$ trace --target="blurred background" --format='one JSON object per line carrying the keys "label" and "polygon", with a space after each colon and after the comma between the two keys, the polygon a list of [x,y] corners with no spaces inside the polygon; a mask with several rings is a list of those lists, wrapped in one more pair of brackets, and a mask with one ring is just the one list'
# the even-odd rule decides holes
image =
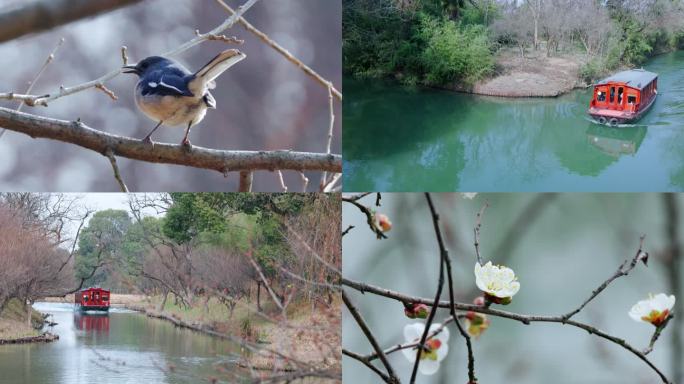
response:
{"label": "blurred background", "polygon": [[[539,315],[560,315],[578,307],[594,289],[614,273],[623,260],[633,257],[638,247],[640,234],[647,234],[644,250],[650,253],[648,269],[640,264],[627,276],[616,280],[575,318],[622,338],[640,350],[648,345],[654,327],[633,321],[628,315],[629,309],[638,301],[661,292],[677,295],[676,316],[662,334],[649,358],[676,383],[682,383],[682,313],[681,257],[677,247],[684,237],[680,218],[684,196],[652,194],[479,194],[471,201],[460,194],[433,194],[442,221],[443,229],[454,267],[455,296],[458,301],[470,303],[477,294],[473,269],[476,260],[473,244],[473,231],[477,213],[487,200],[490,205],[483,218],[480,241],[483,260],[512,267],[522,286],[511,305],[494,307],[517,313]],[[515,321],[489,316],[491,327],[473,344],[477,378],[483,383],[660,383],[660,378],[647,365],[625,349],[573,327],[552,323],[533,323],[527,326]],[[343,226],[356,225],[343,239],[343,275],[348,278],[423,297],[433,297],[437,285],[438,251],[429,211],[423,194],[382,194],[382,207],[375,207],[375,194],[359,201],[389,216],[393,224],[387,240],[377,240],[366,224],[366,218],[355,206],[343,204]],[[404,317],[402,303],[370,294],[363,295],[346,287],[384,348],[404,342],[403,327],[417,321]],[[465,343],[452,325],[449,353],[434,376],[418,375],[418,383],[467,383]],[[362,354],[370,353],[372,349],[347,310],[343,310],[343,347]],[[344,382],[378,382],[378,377],[356,360],[343,357]],[[412,364],[399,352],[388,357],[403,381],[409,380]],[[435,322],[448,318],[448,310],[439,310]],[[441,299],[448,300],[446,287]]]}
{"label": "blurred background", "polygon": [[[146,0],[134,5],[0,44],[1,91],[23,93],[61,37],[66,40],[33,90],[33,95],[54,92],[60,85],[71,86],[97,78],[122,65],[120,50],[122,45],[127,45],[130,62],[165,52],[193,38],[196,28],[205,33],[217,26],[230,15],[213,0]],[[238,47],[249,57],[217,78],[217,87],[212,92],[218,104],[217,110],[209,110],[205,119],[190,132],[193,145],[226,150],[288,150],[325,152],[329,119],[328,92],[324,87],[237,24],[223,34],[243,39],[245,43]],[[100,155],[73,145],[44,139],[34,140],[22,134],[9,131],[0,139],[0,191],[118,191],[108,160]],[[260,1],[245,14],[246,19],[328,80],[341,90],[341,2],[329,0]],[[91,89],[52,102],[48,108],[24,106],[24,112],[68,120],[80,118],[87,125],[110,133],[141,138],[156,125],[134,106],[133,91],[137,78],[132,75],[120,75],[105,84],[120,98],[116,102],[99,90]],[[151,164],[119,158],[122,175],[129,188],[136,191],[223,191],[236,189],[238,177],[234,172],[227,179],[217,172],[170,165]],[[194,72],[221,51],[236,46],[211,40],[173,57]],[[281,191],[276,172],[255,172],[254,190]],[[183,135],[182,127],[162,127],[155,134],[155,141],[179,143]],[[303,185],[298,172],[284,172],[285,181],[291,190],[298,191]],[[341,153],[341,118],[336,121],[332,152]],[[0,0],[0,14],[18,5],[28,3],[22,0]],[[309,189],[317,189],[320,172],[306,173],[311,180]],[[19,103],[0,100],[0,107],[16,108]],[[226,0],[231,7],[236,8],[244,1]],[[340,104],[335,101],[336,115],[340,115]]]}

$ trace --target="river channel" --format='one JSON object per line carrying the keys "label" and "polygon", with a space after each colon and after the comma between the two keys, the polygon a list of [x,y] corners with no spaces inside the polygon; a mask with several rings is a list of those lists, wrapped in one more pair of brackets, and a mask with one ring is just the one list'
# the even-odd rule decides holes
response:
{"label": "river channel", "polygon": [[24,384],[125,383],[166,384],[197,382],[197,379],[211,376],[217,364],[230,367],[235,360],[234,356],[240,350],[237,345],[188,330],[180,329],[165,321],[150,318],[138,313],[113,307],[109,314],[83,314],[73,310],[73,305],[64,303],[36,303],[33,308],[50,315],[49,319],[58,324],[48,330],[59,335],[59,341],[44,344],[0,345],[0,383]]}
{"label": "river channel", "polygon": [[344,166],[345,190],[354,191],[684,191],[684,50],[655,57],[644,68],[659,74],[659,96],[653,108],[637,123],[616,128],[601,126],[588,120],[586,113],[591,95],[591,90],[578,90],[556,98],[527,98],[521,99],[486,97],[432,89],[406,87],[390,83],[344,78]]}

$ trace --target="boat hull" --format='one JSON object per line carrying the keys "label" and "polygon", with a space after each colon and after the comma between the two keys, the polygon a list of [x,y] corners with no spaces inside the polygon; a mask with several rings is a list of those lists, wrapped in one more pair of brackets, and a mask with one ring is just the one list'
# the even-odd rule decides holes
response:
{"label": "boat hull", "polygon": [[109,311],[109,306],[88,306],[78,305],[77,308],[80,311],[96,311],[105,312]]}
{"label": "boat hull", "polygon": [[638,111],[634,112],[607,109],[603,109],[591,107],[588,112],[594,121],[600,124],[615,126],[622,124],[634,122],[640,119],[653,105],[657,97],[657,95],[651,99],[648,105]]}

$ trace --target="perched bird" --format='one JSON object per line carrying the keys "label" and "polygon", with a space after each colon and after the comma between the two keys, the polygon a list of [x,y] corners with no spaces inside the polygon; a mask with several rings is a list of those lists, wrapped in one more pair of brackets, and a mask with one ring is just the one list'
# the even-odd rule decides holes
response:
{"label": "perched bird", "polygon": [[247,56],[235,48],[220,53],[204,66],[193,74],[180,64],[167,58],[156,56],[147,57],[135,65],[128,65],[123,67],[125,73],[133,73],[140,77],[135,89],[135,101],[140,110],[158,123],[142,141],[152,144],[151,135],[162,125],[176,126],[182,124],[187,127],[181,144],[191,146],[188,136],[191,127],[197,124],[204,118],[207,108],[216,108],[216,101],[209,91],[215,87],[214,80],[226,70]]}

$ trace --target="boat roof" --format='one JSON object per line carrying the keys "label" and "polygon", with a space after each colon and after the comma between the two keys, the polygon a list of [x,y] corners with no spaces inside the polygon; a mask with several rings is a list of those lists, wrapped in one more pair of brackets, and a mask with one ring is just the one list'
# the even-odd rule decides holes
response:
{"label": "boat roof", "polygon": [[79,291],[81,292],[93,290],[99,290],[109,292],[109,290],[99,287],[87,287],[89,288],[84,288]]}
{"label": "boat roof", "polygon": [[655,73],[640,69],[634,69],[616,73],[598,82],[597,85],[599,85],[614,82],[621,82],[635,88],[642,89],[652,82],[658,75]]}

